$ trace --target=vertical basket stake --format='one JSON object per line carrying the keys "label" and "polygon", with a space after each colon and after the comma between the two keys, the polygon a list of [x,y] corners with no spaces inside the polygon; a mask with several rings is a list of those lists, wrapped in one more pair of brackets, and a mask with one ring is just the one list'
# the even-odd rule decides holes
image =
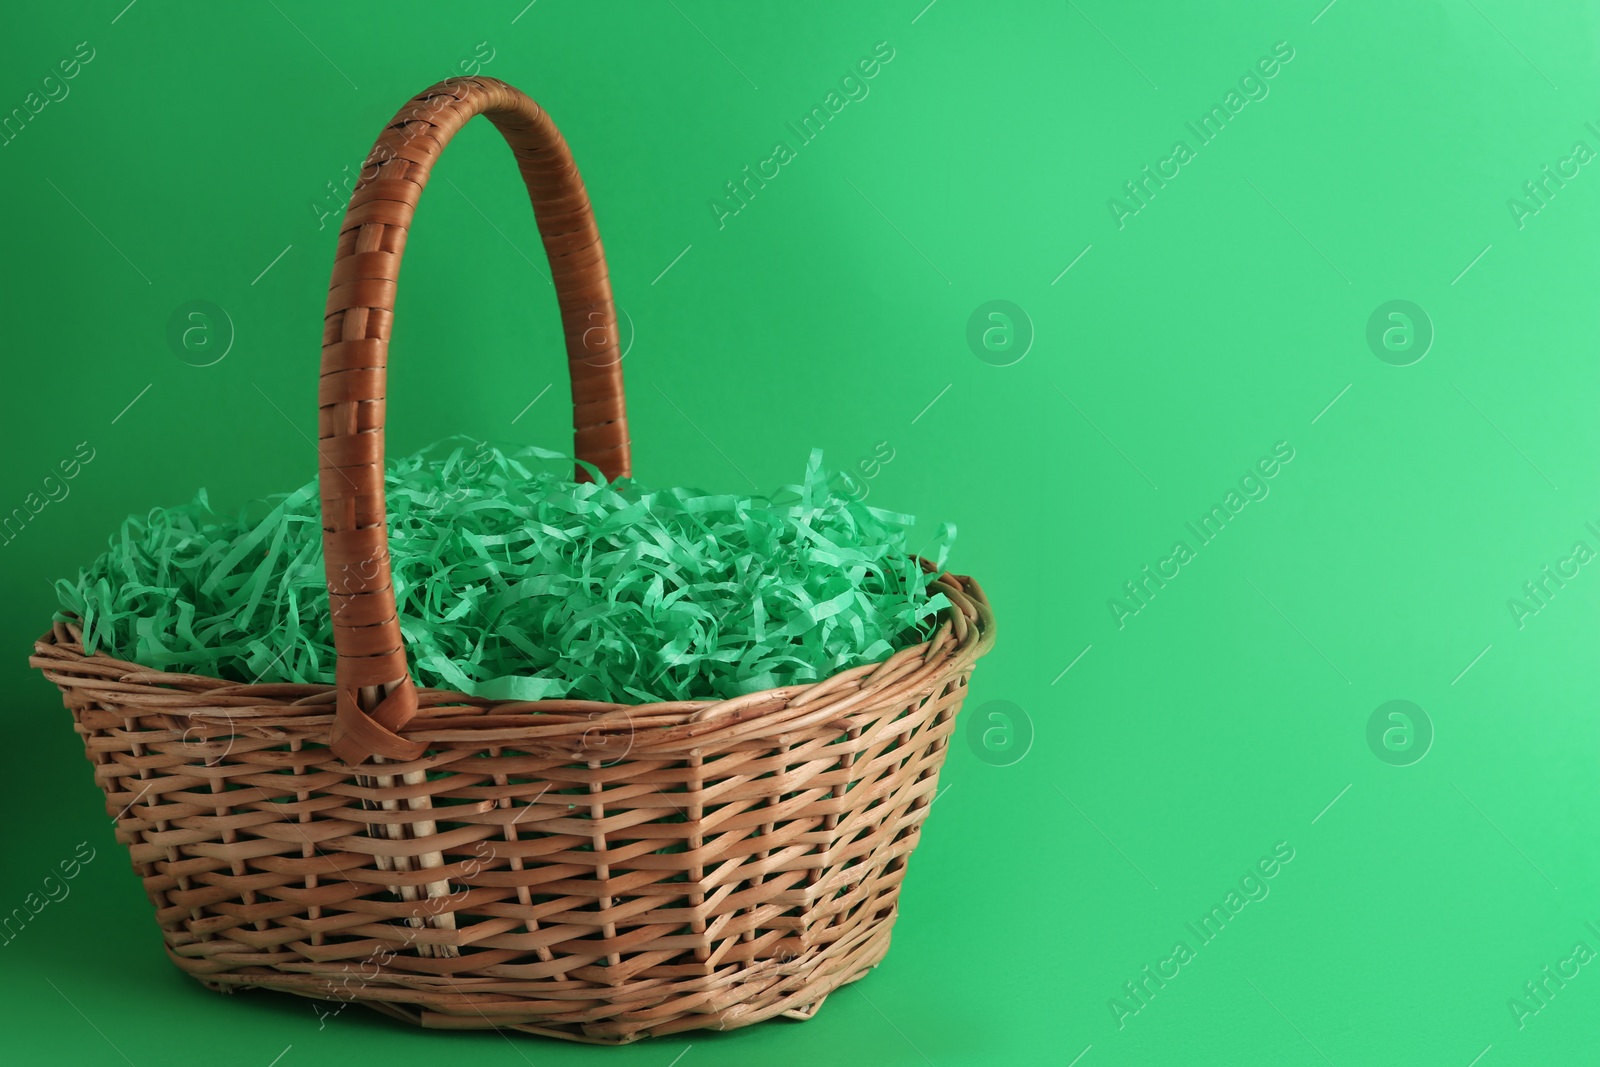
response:
{"label": "vertical basket stake", "polygon": [[[393,823],[368,824],[369,834],[376,829],[389,839],[400,840],[431,836],[437,831],[436,822],[430,820],[407,825]],[[376,856],[380,869],[410,872],[418,868],[443,867],[443,853],[427,853],[413,862],[412,857]],[[447,897],[452,891],[448,879],[428,883],[420,889],[414,885],[390,886],[390,890],[406,902]],[[388,775],[360,776],[360,784],[366,787],[391,788],[398,782],[409,785],[426,782],[426,771],[412,771],[399,776]],[[457,929],[455,913],[446,910],[409,918],[407,922],[412,928]],[[426,944],[416,945],[419,956],[440,958],[459,956],[459,950],[453,945]],[[363,697],[374,704],[388,694],[392,686],[363,688]],[[369,809],[399,811],[399,800],[388,800],[375,803],[364,799],[363,806]],[[432,809],[431,797],[423,796],[406,801],[412,810]],[[379,766],[388,762],[383,756],[373,756],[371,762]]]}

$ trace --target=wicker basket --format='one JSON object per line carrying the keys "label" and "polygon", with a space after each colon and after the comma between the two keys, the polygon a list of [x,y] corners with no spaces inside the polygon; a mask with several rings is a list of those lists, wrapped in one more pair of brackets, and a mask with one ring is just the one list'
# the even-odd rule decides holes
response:
{"label": "wicker basket", "polygon": [[832,990],[861,976],[885,955],[905,867],[930,804],[970,671],[994,639],[993,617],[977,582],[943,573],[934,580],[951,601],[928,642],[823,680],[723,700],[623,705],[571,700],[498,702],[412,686],[389,579],[383,473],[384,372],[401,254],[419,196],[444,145],[472,117],[483,112],[510,143],[532,199],[559,299],[572,377],[577,453],[613,477],[630,471],[614,309],[600,240],[581,180],[557,127],[527,96],[492,78],[449,79],[413,99],[381,133],[343,220],[327,305],[319,405],[324,544],[338,655],[335,685],[255,684],[171,673],[84,652],[78,626],[59,622],[36,644],[31,663],[60,688],[157,917],[171,961],[216,991],[263,987],[330,1001],[359,1002],[430,1028],[504,1028],[609,1045],[692,1028],[734,1028],[779,1014],[808,1019]]}

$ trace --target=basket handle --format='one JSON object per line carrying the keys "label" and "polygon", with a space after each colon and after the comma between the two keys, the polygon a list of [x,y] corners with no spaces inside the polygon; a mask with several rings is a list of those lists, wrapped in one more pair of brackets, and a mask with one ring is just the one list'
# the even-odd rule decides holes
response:
{"label": "basket handle", "polygon": [[400,263],[413,213],[434,164],[455,133],[477,114],[484,114],[508,141],[528,189],[554,281],[566,339],[574,410],[574,455],[595,465],[609,480],[631,473],[615,313],[603,249],[584,186],[563,137],[546,113],[530,97],[494,78],[449,78],[416,96],[387,124],[368,156],[341,226],[326,306],[319,394],[318,446],[325,563],[336,647],[336,714],[329,747],[348,765],[373,757],[416,759],[425,746],[399,737],[396,731],[417,712],[417,695],[409,674],[390,574],[384,484],[384,426],[386,363]]}

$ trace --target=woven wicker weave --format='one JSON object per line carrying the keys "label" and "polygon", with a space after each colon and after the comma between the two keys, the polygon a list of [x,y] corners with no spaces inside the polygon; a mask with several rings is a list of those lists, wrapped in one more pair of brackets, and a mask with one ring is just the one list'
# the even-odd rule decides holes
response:
{"label": "woven wicker weave", "polygon": [[605,1044],[702,1027],[733,1028],[779,1014],[808,1019],[832,989],[860,977],[885,954],[906,864],[929,806],[970,671],[994,639],[993,615],[975,581],[943,573],[935,581],[951,601],[929,641],[825,680],[726,700],[622,705],[582,701],[496,702],[411,685],[389,580],[382,471],[385,364],[401,253],[416,202],[444,145],[473,115],[485,114],[509,141],[530,192],[559,297],[572,373],[577,453],[612,477],[629,472],[629,455],[613,306],[598,232],[580,179],[557,128],[527,96],[491,78],[451,79],[414,98],[380,135],[345,216],[328,298],[319,417],[325,555],[339,657],[335,685],[254,684],[168,673],[83,650],[79,628],[59,622],[36,644],[31,663],[60,688],[176,964],[213,989],[269,988],[327,1000],[356,1001],[432,1028],[499,1027]]}

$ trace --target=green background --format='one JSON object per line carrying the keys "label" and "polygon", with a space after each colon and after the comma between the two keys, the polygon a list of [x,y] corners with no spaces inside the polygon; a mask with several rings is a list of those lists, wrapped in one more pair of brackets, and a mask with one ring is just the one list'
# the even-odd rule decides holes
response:
{"label": "green background", "polygon": [[[85,39],[95,57],[0,153],[5,323],[1,510],[19,506],[83,440],[96,458],[1,551],[9,718],[1,911],[17,906],[83,840],[97,857],[0,955],[9,1055],[23,1062],[334,1064],[353,1060],[706,1066],[719,1063],[1550,1064],[1593,1049],[1600,966],[1586,965],[1520,1026],[1508,1002],[1582,943],[1600,950],[1595,656],[1600,580],[1584,565],[1521,625],[1507,602],[1583,543],[1600,549],[1596,419],[1600,177],[1586,164],[1521,221],[1507,202],[1584,143],[1600,150],[1600,16],[1591,5],[1500,0],[1168,3],[830,3],[770,12],[711,0],[457,4],[103,2],[28,6],[0,34],[0,113],[10,113]],[[311,1002],[267,993],[217,997],[172,968],[56,694],[23,661],[55,606],[49,582],[90,561],[124,515],[209,489],[228,506],[298,485],[314,473],[315,369],[337,210],[320,230],[317,209],[404,100],[473,56],[486,41],[489,73],[530,92],[559,120],[582,166],[636,339],[625,361],[638,475],[649,482],[742,490],[794,481],[813,445],[844,467],[890,443],[869,501],[960,527],[951,568],[982,580],[1000,617],[1000,644],[981,665],[905,890],[892,953],[867,979],[833,994],[816,1019],[597,1050],[521,1036],[422,1032],[353,1008],[320,1025]],[[493,129],[475,122],[443,158],[410,242],[390,379],[391,450],[409,451],[448,433],[567,446],[559,325],[523,190]],[[895,58],[722,229],[708,204],[883,40]],[[1281,441],[1295,459],[1124,626],[1107,606]],[[1294,58],[1121,229],[1107,201],[1159,160],[1280,41]],[[1282,841],[1295,853],[1246,907],[1120,1028],[1111,1004]],[[225,359],[196,368],[167,344],[168,317],[191,299],[223,307],[237,336]],[[1368,316],[1396,298],[1420,305],[1437,336],[1420,362],[1396,367],[1368,347]],[[972,312],[991,299],[1017,304],[1034,336],[1025,356],[979,358],[966,339]],[[1434,736],[1421,760],[1367,742],[1374,709],[1397,698],[1420,706]]]}

